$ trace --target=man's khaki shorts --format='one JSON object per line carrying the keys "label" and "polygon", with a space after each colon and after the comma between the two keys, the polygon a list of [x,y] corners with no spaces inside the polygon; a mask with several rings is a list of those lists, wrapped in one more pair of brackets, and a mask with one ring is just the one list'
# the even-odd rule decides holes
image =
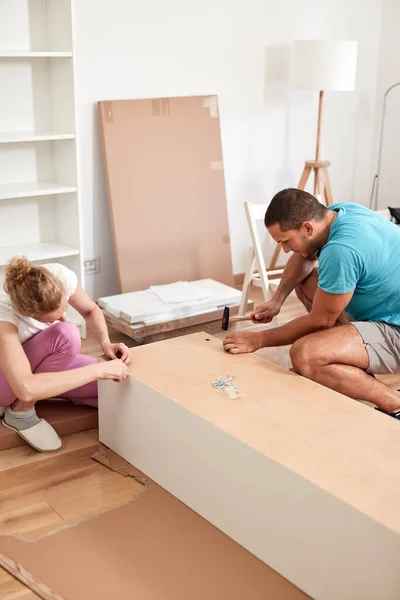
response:
{"label": "man's khaki shorts", "polygon": [[398,327],[381,322],[364,321],[366,322],[353,321],[351,323],[359,332],[366,346],[369,358],[369,366],[366,372],[378,374],[400,373],[400,327]]}

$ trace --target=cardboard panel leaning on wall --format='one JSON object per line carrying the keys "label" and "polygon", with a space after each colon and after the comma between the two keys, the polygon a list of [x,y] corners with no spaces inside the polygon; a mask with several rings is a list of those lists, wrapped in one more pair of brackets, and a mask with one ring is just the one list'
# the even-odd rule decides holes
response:
{"label": "cardboard panel leaning on wall", "polygon": [[192,280],[211,278],[229,285],[233,283],[218,107],[216,95],[157,99],[103,101],[98,103],[110,210],[120,288],[122,293],[144,289],[155,284],[165,284],[180,280]]}

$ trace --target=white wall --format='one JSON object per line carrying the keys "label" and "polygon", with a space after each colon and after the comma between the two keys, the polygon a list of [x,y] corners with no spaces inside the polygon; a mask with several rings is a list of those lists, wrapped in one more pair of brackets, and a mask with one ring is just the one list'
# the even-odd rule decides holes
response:
{"label": "white wall", "polygon": [[352,39],[360,41],[356,93],[327,93],[325,113],[325,157],[332,161],[331,175],[335,200],[368,203],[370,182],[381,9],[381,0],[280,0],[204,0],[198,3],[191,0],[113,0],[75,0],[76,93],[78,113],[79,172],[83,205],[85,257],[100,255],[102,269],[98,275],[87,278],[87,289],[95,297],[118,292],[96,112],[96,102],[100,100],[217,93],[219,97],[227,195],[234,273],[243,272],[249,244],[243,209],[243,201],[268,202],[274,193],[283,187],[296,186],[305,159],[313,158],[316,121],[317,93],[290,91],[290,45],[293,39],[310,38]]}
{"label": "white wall", "polygon": [[[400,14],[400,0],[383,0],[382,12],[381,39],[379,61],[379,73],[377,87],[375,138],[373,158],[374,174],[378,166],[378,152],[382,119],[383,102],[385,91],[394,84],[400,82],[400,38],[399,34]],[[400,171],[399,167],[400,145],[400,86],[396,86],[387,96],[383,133],[381,165],[379,180],[378,197],[378,208],[383,210],[386,206],[400,207]]]}

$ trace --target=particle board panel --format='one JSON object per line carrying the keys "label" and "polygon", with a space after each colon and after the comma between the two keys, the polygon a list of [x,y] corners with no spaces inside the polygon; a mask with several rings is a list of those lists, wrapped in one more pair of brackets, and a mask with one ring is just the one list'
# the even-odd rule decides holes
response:
{"label": "particle board panel", "polygon": [[[203,333],[190,335],[131,349],[133,360],[129,379],[117,388],[110,382],[100,382],[99,431],[102,442],[142,471],[200,515],[315,599],[360,598],[364,600],[397,600],[400,587],[400,514],[398,509],[400,497],[400,439],[398,422],[364,405],[285,370],[254,355],[229,355],[223,351],[221,341]],[[216,389],[211,385],[219,376],[234,375],[240,398],[232,400],[225,391]]]}

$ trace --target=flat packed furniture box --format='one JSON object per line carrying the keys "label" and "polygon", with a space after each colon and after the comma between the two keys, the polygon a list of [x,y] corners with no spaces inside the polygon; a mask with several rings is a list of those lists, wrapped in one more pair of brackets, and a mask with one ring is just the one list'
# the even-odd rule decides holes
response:
{"label": "flat packed furniture box", "polygon": [[101,441],[219,529],[316,600],[398,600],[400,596],[400,433],[399,422],[366,406],[267,362],[255,355],[230,355],[223,351],[221,341],[201,332],[132,349],[130,376],[123,384],[101,381],[99,389],[99,428]]}
{"label": "flat packed furniture box", "polygon": [[[203,279],[188,283],[197,286],[204,295],[203,299],[195,300],[168,302],[164,302],[150,289],[99,298],[98,302],[109,325],[140,343],[155,341],[204,329],[207,322],[207,330],[213,329],[213,333],[221,330],[222,315],[224,307],[230,307],[230,315],[238,314],[242,295],[239,290],[210,279]],[[246,306],[247,312],[251,312],[255,306],[253,301],[247,299]]]}

